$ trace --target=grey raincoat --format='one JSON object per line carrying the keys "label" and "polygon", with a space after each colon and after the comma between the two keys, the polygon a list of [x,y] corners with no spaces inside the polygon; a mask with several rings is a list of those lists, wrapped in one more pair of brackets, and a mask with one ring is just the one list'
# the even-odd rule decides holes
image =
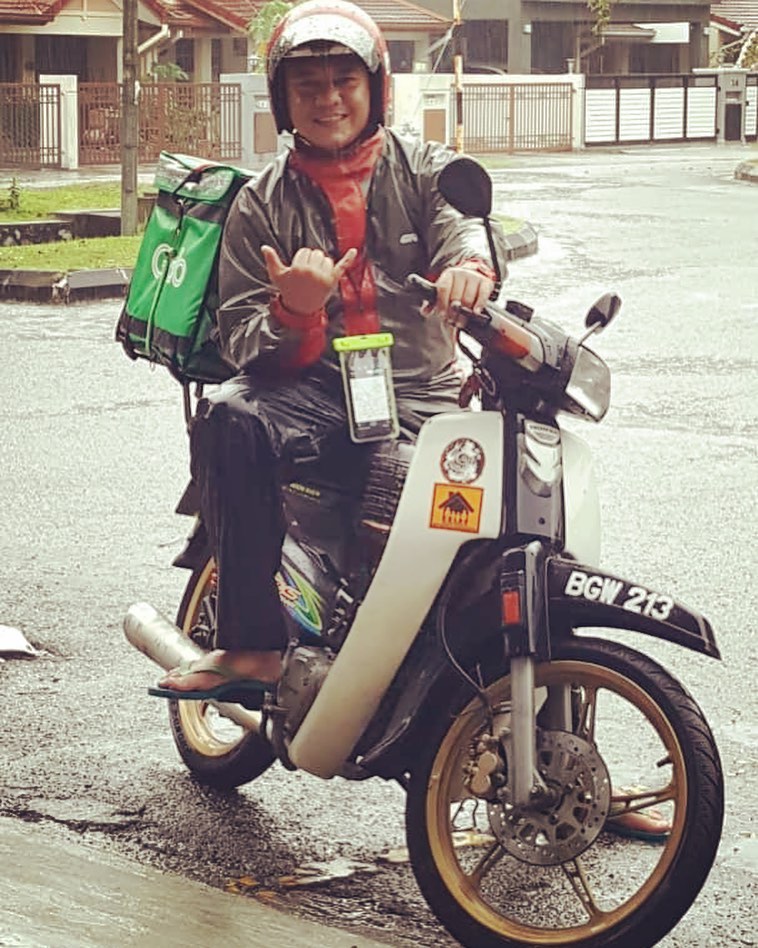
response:
{"label": "grey raincoat", "polygon": [[[405,278],[413,272],[434,280],[446,266],[479,260],[487,270],[493,268],[482,220],[464,217],[444,201],[435,186],[439,172],[456,155],[438,143],[421,144],[386,129],[382,152],[374,169],[367,197],[366,254],[372,264],[381,330],[395,333],[392,361],[397,395],[448,394],[461,380],[455,368],[455,346],[451,330],[441,319],[421,316],[419,299],[404,288]],[[286,264],[300,247],[320,248],[335,260],[339,258],[329,202],[320,188],[307,176],[290,167],[287,154],[283,154],[241,190],[226,222],[220,261],[219,278],[221,305],[218,318],[224,356],[240,370],[251,369],[258,361],[297,347],[297,331],[286,328],[271,314],[272,287],[259,248],[263,243],[274,247]],[[331,340],[345,334],[340,296],[336,291],[325,305],[328,316],[327,341],[320,363],[338,367]]]}

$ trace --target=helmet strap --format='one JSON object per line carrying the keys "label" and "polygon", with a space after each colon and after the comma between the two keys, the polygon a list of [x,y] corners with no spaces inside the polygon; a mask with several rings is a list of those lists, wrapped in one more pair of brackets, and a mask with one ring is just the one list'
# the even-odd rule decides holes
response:
{"label": "helmet strap", "polygon": [[367,124],[357,138],[346,147],[332,150],[320,148],[313,145],[296,131],[294,135],[294,145],[296,150],[304,155],[318,159],[343,159],[352,157],[360,148],[365,141],[375,135],[379,127],[377,123],[369,120]]}

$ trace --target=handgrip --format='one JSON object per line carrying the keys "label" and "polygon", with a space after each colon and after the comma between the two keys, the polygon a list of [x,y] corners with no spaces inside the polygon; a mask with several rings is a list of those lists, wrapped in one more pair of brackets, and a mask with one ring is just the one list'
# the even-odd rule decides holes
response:
{"label": "handgrip", "polygon": [[406,278],[405,287],[427,302],[431,303],[435,303],[437,298],[437,290],[435,284],[416,274],[411,274]]}
{"label": "handgrip", "polygon": [[[544,363],[544,349],[539,339],[529,331],[520,319],[511,319],[506,312],[500,312],[494,307],[487,307],[480,315],[465,307],[460,307],[460,313],[465,319],[466,330],[484,344],[518,361],[525,368],[534,372]],[[436,302],[437,292],[436,285],[416,274],[410,274],[405,281],[405,287],[421,298],[431,303]],[[489,332],[490,336],[479,337],[477,330],[485,333]]]}

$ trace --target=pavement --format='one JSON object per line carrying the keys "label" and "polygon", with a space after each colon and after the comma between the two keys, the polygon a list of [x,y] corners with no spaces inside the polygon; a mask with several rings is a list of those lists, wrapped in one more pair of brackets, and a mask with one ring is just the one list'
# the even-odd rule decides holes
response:
{"label": "pavement", "polygon": [[[279,944],[294,948],[382,948],[382,943],[297,918],[248,897],[233,894],[100,851],[69,832],[0,817],[0,945],[16,948],[103,948],[114,944],[126,948],[182,948],[188,943],[210,948],[250,948]],[[18,173],[17,182],[23,186],[49,186],[93,180],[119,180],[118,166],[78,172]],[[528,223],[512,239],[513,257],[536,252],[537,235]],[[127,273],[116,279],[112,272],[100,273],[100,288],[111,287],[111,295],[123,295]],[[745,161],[736,168],[735,177],[758,184],[758,161]],[[152,183],[152,169],[140,169],[140,181]],[[46,286],[45,279],[37,273],[38,285]]]}
{"label": "pavement", "polygon": [[193,944],[202,948],[259,948],[280,945],[290,948],[383,948],[382,943],[294,917],[243,895],[231,894],[177,875],[172,875],[94,850],[76,840],[72,842],[40,826],[0,817],[0,946],[19,948],[103,948],[116,945],[120,948],[180,948]]}

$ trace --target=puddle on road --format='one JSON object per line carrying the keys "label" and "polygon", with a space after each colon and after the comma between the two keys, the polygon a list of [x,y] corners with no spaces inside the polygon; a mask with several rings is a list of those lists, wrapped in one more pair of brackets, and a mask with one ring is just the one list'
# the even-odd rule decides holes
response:
{"label": "puddle on road", "polygon": [[[457,849],[461,848],[491,846],[495,841],[494,836],[473,830],[454,832],[453,837],[453,846]],[[391,864],[404,864],[410,861],[409,852],[406,846],[401,846],[386,851],[378,856],[378,861]]]}
{"label": "puddle on road", "polygon": [[[343,857],[338,857],[329,861],[308,863],[298,867],[290,874],[278,877],[268,882],[268,886],[274,885],[285,889],[306,888],[324,885],[337,880],[342,881],[349,879],[358,874],[372,874],[378,872],[378,868],[372,864],[359,862]],[[260,896],[268,890],[256,879],[248,875],[237,878],[226,880],[225,891],[238,894],[251,893]]]}

